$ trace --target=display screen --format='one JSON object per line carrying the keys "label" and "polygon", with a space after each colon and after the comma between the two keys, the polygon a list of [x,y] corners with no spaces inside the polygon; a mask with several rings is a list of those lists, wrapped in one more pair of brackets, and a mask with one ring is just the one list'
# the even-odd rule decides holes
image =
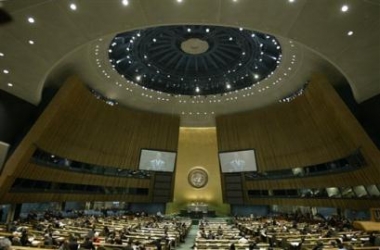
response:
{"label": "display screen", "polygon": [[175,167],[176,156],[175,152],[160,151],[154,150],[142,149],[141,151],[139,165],[139,169],[141,170],[160,171],[169,172],[173,172]]}
{"label": "display screen", "polygon": [[257,171],[257,166],[256,162],[255,151],[253,150],[243,150],[243,151],[221,152],[219,153],[219,157],[221,169],[222,174],[223,173],[236,172],[242,172]]}

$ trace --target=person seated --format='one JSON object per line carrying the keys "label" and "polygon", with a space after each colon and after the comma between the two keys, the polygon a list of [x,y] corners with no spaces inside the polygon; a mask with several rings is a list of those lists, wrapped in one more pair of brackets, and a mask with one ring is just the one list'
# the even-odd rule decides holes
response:
{"label": "person seated", "polygon": [[233,243],[231,243],[229,249],[230,250],[235,250],[236,248],[235,249],[235,244]]}
{"label": "person seated", "polygon": [[78,250],[79,246],[77,240],[77,238],[75,237],[71,237],[71,239],[69,241],[68,246],[69,250]]}
{"label": "person seated", "polygon": [[95,250],[95,247],[92,241],[91,242],[91,238],[87,237],[86,237],[84,241],[80,246],[81,248],[86,249],[90,249]]}
{"label": "person seated", "polygon": [[244,236],[246,235],[242,235],[240,239],[238,241],[239,244],[244,244],[248,243],[248,239]]}
{"label": "person seated", "polygon": [[249,250],[254,250],[261,249],[257,246],[256,242],[251,242],[249,245]]}
{"label": "person seated", "polygon": [[209,231],[206,238],[209,239],[215,239],[215,237],[211,230],[209,230]]}
{"label": "person seated", "polygon": [[59,250],[71,250],[69,246],[69,241],[68,240],[64,240],[64,242],[63,240],[60,246],[59,245]]}
{"label": "person seated", "polygon": [[220,236],[224,235],[223,234],[223,230],[221,226],[219,226],[217,231],[217,235]]}
{"label": "person seated", "polygon": [[53,239],[51,234],[48,233],[44,235],[44,246],[48,246],[49,247],[53,246]]}
{"label": "person seated", "polygon": [[123,244],[122,239],[121,240],[120,236],[117,235],[114,239],[114,244],[121,245]]}
{"label": "person seated", "polygon": [[10,240],[7,238],[3,238],[1,239],[0,240],[0,249],[3,250],[11,250],[11,245],[12,245]]}

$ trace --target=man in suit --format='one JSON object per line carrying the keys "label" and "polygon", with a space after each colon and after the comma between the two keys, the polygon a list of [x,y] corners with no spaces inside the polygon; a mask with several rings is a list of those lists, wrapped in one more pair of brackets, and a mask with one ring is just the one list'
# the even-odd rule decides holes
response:
{"label": "man in suit", "polygon": [[229,163],[230,167],[230,172],[239,172],[244,170],[245,165],[245,161],[239,158],[239,157],[238,153],[234,153],[234,159]]}
{"label": "man in suit", "polygon": [[164,162],[161,158],[162,156],[160,152],[159,151],[156,155],[156,158],[150,161],[151,169],[152,170],[158,171],[162,171],[164,169],[165,165],[165,160]]}

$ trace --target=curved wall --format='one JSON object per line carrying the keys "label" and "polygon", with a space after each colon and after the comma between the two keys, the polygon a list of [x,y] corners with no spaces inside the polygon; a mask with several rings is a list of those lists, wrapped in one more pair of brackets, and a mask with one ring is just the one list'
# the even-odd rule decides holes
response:
{"label": "curved wall", "polygon": [[139,159],[140,150],[144,148],[159,149],[169,151],[176,151],[178,142],[179,124],[179,117],[154,113],[145,112],[137,110],[133,110],[126,107],[106,105],[104,102],[97,99],[76,79],[72,79],[67,83],[73,86],[68,93],[64,89],[59,97],[61,100],[59,106],[55,107],[55,114],[39,137],[35,142],[40,148],[45,149],[58,155],[64,157],[82,162],[110,166],[129,168],[137,168]]}
{"label": "curved wall", "polygon": [[[139,156],[142,148],[157,149],[167,151],[177,151],[177,147],[179,131],[179,117],[135,110],[119,106],[110,106],[90,93],[81,80],[76,77],[71,77],[65,83],[42,114],[7,162],[0,178],[0,192],[1,202],[15,203],[27,201],[106,200],[121,200],[137,202],[148,202],[155,199],[153,190],[157,173],[153,173],[151,179],[143,179],[103,176],[86,173],[71,172],[58,169],[51,169],[32,163],[32,156],[37,147],[56,155],[80,162],[126,169],[138,169]],[[46,181],[54,183],[87,184],[109,187],[142,188],[149,189],[149,194],[144,196],[100,195],[57,193],[51,193],[51,190],[40,190],[32,192],[15,194],[10,191],[14,182],[18,178]]]}
{"label": "curved wall", "polygon": [[379,152],[367,135],[328,82],[321,76],[313,76],[304,94],[289,103],[279,103],[266,108],[233,115],[220,116],[216,118],[219,151],[231,151],[252,148],[256,150],[257,163],[259,172],[305,166],[332,161],[347,156],[360,147],[367,161],[371,165],[375,162],[379,163]]}
{"label": "curved wall", "polygon": [[314,206],[359,207],[370,207],[375,205],[379,200],[364,201],[341,199],[332,199],[258,198],[249,198],[247,192],[251,190],[295,189],[310,188],[345,187],[377,183],[380,175],[380,154],[376,147],[326,79],[320,75],[314,75],[304,94],[289,103],[279,103],[266,108],[233,115],[221,116],[216,118],[219,151],[231,151],[255,148],[258,171],[262,173],[267,171],[302,167],[332,161],[346,156],[358,148],[365,159],[366,166],[358,170],[341,173],[331,173],[330,175],[277,180],[250,180],[245,178],[243,174],[238,173],[236,177],[237,182],[242,183],[242,193],[230,196],[226,186],[230,185],[227,175],[222,175],[224,202],[232,201],[236,198],[241,198],[240,203],[251,204],[305,205]]}

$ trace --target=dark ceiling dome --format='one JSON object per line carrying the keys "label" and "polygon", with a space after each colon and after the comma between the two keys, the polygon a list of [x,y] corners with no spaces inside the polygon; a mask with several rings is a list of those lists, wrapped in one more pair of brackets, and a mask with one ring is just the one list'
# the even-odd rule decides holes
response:
{"label": "dark ceiling dome", "polygon": [[273,74],[281,60],[281,47],[276,38],[270,35],[241,28],[197,25],[175,25],[173,26],[163,26],[130,31],[116,35],[109,46],[109,58],[112,65],[118,73],[122,75],[128,80],[135,82],[145,88],[176,95],[200,95],[221,94],[249,87]]}

